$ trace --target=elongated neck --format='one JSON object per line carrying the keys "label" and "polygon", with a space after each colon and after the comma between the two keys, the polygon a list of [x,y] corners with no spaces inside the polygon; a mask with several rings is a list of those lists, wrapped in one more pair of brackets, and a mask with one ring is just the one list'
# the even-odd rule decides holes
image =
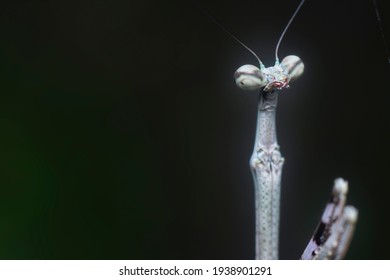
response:
{"label": "elongated neck", "polygon": [[257,128],[255,149],[258,150],[259,148],[269,150],[273,149],[277,145],[276,128],[275,120],[276,114],[277,102],[278,92],[276,91],[266,92],[262,91],[259,95],[258,111]]}

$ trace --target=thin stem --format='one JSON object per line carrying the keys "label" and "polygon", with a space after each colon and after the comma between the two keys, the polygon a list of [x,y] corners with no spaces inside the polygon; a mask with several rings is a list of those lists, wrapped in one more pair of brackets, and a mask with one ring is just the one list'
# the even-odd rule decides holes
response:
{"label": "thin stem", "polygon": [[256,228],[256,259],[278,259],[279,228],[280,210],[280,200],[281,178],[282,168],[284,160],[279,151],[279,147],[277,143],[275,118],[277,103],[277,92],[273,91],[267,92],[262,91],[259,96],[258,113],[256,137],[253,154],[251,155],[250,165],[253,176],[255,188]]}

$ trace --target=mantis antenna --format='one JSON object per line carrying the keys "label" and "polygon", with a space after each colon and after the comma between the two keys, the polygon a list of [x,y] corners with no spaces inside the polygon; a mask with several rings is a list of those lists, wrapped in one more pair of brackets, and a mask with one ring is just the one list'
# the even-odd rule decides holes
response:
{"label": "mantis antenna", "polygon": [[294,13],[290,19],[284,30],[281,35],[277,44],[275,51],[275,57],[277,65],[279,63],[278,52],[279,47],[282,40],[286,32],[297,14],[301,7],[305,1],[306,0],[301,0],[300,4],[299,4]]}
{"label": "mantis antenna", "polygon": [[[265,69],[264,65],[260,59],[253,50],[252,50],[235,36],[233,33],[228,30],[222,25],[214,18],[201,7],[197,2],[193,1],[192,1],[198,8],[200,10],[211,20],[222,30],[230,36],[251,53],[257,59],[259,63],[260,69]],[[285,28],[280,37],[276,47],[275,54],[276,61],[277,65],[279,63],[278,54],[278,50],[281,42],[286,32],[297,14],[301,7],[305,1],[306,0],[301,0],[301,1]]]}
{"label": "mantis antenna", "polygon": [[255,56],[259,63],[260,69],[264,69],[265,67],[261,60],[260,59],[253,50],[252,50],[235,36],[235,35],[228,30],[222,25],[214,18],[200,6],[199,6],[197,2],[193,1],[192,1],[198,8],[199,9],[212,21],[222,30],[225,32],[235,40],[242,46],[246,49],[253,55]]}
{"label": "mantis antenna", "polygon": [[384,46],[385,52],[387,56],[388,62],[390,65],[390,57],[388,47],[387,45],[385,36],[382,24],[382,20],[381,20],[377,4],[376,0],[371,1],[373,2],[375,11],[379,26],[380,31]]}

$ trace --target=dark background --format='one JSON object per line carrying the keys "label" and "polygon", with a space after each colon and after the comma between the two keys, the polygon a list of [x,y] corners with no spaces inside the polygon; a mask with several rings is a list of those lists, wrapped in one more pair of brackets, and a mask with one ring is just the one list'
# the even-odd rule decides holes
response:
{"label": "dark background", "polygon": [[[191,1],[66,0],[62,1],[17,0],[0,2],[0,259],[252,259],[254,255],[254,220],[253,185],[248,163],[254,141],[257,93],[242,91],[235,86],[232,75],[240,65],[257,62],[252,55],[209,20]],[[277,120],[279,145],[286,160],[283,175],[280,258],[299,259],[318,222],[335,178],[341,176],[350,182],[349,202],[359,209],[359,221],[348,259],[389,259],[389,148],[390,110],[389,93],[390,67],[383,45],[372,2],[368,0],[325,1],[307,1],[286,35],[279,51],[280,58],[290,54],[299,55],[305,64],[305,74],[280,95]],[[273,65],[276,42],[299,1],[257,1],[198,1],[203,8],[256,52],[267,66]],[[390,37],[390,12],[385,1],[378,1],[386,36]]]}

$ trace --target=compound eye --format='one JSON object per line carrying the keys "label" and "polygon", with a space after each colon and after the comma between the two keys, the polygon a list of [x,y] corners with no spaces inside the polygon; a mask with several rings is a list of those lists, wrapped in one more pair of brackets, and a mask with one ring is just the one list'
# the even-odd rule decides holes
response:
{"label": "compound eye", "polygon": [[297,56],[293,55],[289,55],[282,60],[281,64],[282,66],[288,73],[290,75],[291,81],[295,80],[299,77],[301,76],[304,71],[304,65],[300,58]]}
{"label": "compound eye", "polygon": [[261,88],[265,86],[266,82],[264,77],[261,71],[258,67],[251,65],[244,65],[239,68],[235,71],[234,77],[236,84],[239,88],[246,90],[256,90]]}

